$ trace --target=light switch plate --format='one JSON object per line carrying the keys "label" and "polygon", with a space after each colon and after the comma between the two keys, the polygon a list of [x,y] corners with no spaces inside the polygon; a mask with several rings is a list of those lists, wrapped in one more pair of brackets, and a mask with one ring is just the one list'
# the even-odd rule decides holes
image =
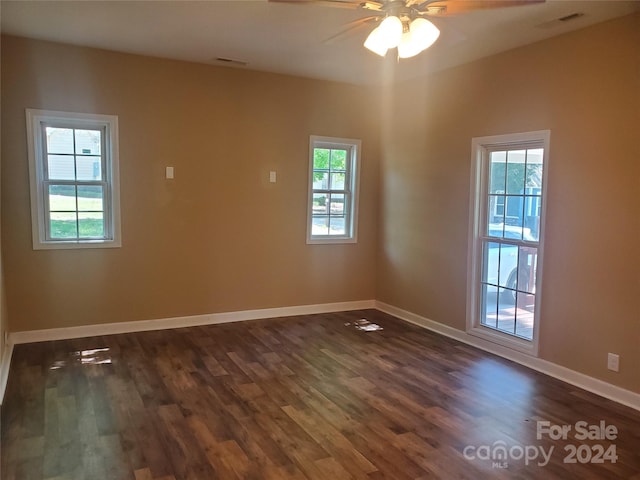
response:
{"label": "light switch plate", "polygon": [[166,169],[166,178],[169,179],[173,179],[174,177],[174,167],[170,166],[167,166]]}

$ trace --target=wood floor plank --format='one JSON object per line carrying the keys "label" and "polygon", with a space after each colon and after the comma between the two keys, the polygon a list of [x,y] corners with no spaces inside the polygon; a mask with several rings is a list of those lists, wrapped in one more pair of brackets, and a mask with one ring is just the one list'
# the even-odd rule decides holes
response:
{"label": "wood floor plank", "polygon": [[[1,463],[3,480],[295,480],[542,479],[546,480],[619,479],[640,480],[640,413],[513,363],[401,321],[376,310],[364,310],[48,342],[15,346],[2,414]],[[537,439],[537,425],[541,420],[560,427],[582,421],[595,425],[602,421],[619,428],[616,440]],[[544,467],[517,457],[501,464],[478,453],[496,446],[554,449]],[[565,463],[567,445],[591,447],[597,444],[615,448],[617,462]],[[379,325],[383,329],[368,332],[355,328],[362,318]]]}

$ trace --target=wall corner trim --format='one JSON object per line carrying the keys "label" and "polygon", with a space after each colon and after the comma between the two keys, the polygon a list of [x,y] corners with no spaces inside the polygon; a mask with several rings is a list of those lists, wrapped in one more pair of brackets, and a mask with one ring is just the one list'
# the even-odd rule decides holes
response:
{"label": "wall corner trim", "polygon": [[0,406],[2,405],[7,384],[12,355],[13,353],[13,343],[10,339],[9,342],[6,346],[3,353],[2,357],[0,360]]}
{"label": "wall corner trim", "polygon": [[468,334],[465,332],[380,301],[376,301],[376,309],[421,327],[512,361],[567,383],[634,409],[640,411],[640,394],[622,388],[542,359],[525,354],[499,345]]}

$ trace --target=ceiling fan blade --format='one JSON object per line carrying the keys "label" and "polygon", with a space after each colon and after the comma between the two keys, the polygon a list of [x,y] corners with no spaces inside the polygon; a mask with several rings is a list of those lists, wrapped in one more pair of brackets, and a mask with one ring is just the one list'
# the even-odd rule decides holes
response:
{"label": "ceiling fan blade", "polygon": [[541,3],[543,3],[547,0],[428,0],[415,7],[419,12],[429,15],[440,16],[456,15],[473,11],[484,10],[508,7],[524,6]]}
{"label": "ceiling fan blade", "polygon": [[329,37],[322,42],[325,44],[329,44],[347,35],[364,26],[369,23],[372,23],[383,17],[379,15],[371,15],[366,17],[360,18],[346,24],[346,28],[335,34]]}
{"label": "ceiling fan blade", "polygon": [[325,6],[342,8],[355,9],[359,8],[362,2],[358,1],[342,0],[267,0],[271,3],[283,3],[303,5],[321,5]]}

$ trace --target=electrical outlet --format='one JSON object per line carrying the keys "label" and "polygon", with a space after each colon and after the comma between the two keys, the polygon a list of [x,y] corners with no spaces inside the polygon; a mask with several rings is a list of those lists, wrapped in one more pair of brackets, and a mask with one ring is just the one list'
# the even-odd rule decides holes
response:
{"label": "electrical outlet", "polygon": [[617,354],[612,353],[608,353],[608,357],[607,368],[610,370],[617,372],[619,371],[619,355]]}

